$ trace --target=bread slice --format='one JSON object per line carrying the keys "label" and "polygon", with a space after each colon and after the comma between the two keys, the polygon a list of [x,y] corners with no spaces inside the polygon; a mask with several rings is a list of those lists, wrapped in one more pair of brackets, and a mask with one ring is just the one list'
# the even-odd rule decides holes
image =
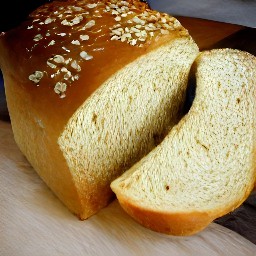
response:
{"label": "bread slice", "polygon": [[69,209],[81,219],[85,219],[96,213],[115,197],[110,187],[110,182],[155,147],[165,135],[170,127],[177,123],[180,117],[180,110],[184,101],[189,71],[194,60],[200,51],[186,29],[174,17],[148,9],[148,5],[137,0],[118,1],[114,0],[104,1],[88,0],[56,1],[43,5],[30,15],[29,19],[13,30],[1,35],[0,40],[0,63],[4,76],[8,107],[15,139],[21,150],[44,181]]}
{"label": "bread slice", "polygon": [[230,49],[217,49],[200,53],[193,66],[195,73],[197,85],[195,99],[187,115],[173,128],[160,145],[137,163],[120,177],[111,183],[111,187],[116,194],[120,203],[127,213],[144,226],[156,231],[181,236],[194,234],[205,228],[213,220],[235,209],[247,198],[253,187],[256,177],[255,159],[256,147],[255,129],[256,73],[256,58],[248,53]]}

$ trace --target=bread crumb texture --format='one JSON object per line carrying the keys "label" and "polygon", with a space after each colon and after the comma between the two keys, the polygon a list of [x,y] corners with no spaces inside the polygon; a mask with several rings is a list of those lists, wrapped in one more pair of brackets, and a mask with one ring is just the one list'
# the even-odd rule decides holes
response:
{"label": "bread crumb texture", "polygon": [[[195,100],[189,112],[170,132],[160,145],[129,170],[111,184],[111,188],[115,192],[121,203],[132,216],[144,225],[157,231],[180,235],[195,233],[204,228],[214,219],[223,215],[237,208],[246,198],[252,189],[256,179],[255,156],[256,139],[255,135],[256,63],[255,57],[245,52],[229,49],[219,49],[201,53],[194,63],[197,84]],[[200,221],[201,214],[208,216],[203,224],[197,225]],[[179,225],[174,223],[180,220]]]}
{"label": "bread crumb texture", "polygon": [[[30,39],[30,41],[27,46],[27,51],[33,56],[44,48],[46,54],[45,63],[40,70],[36,69],[28,75],[28,79],[37,86],[40,86],[42,80],[46,77],[55,80],[53,91],[62,98],[66,98],[66,92],[73,82],[79,80],[85,62],[89,62],[93,60],[96,51],[104,51],[104,44],[98,42],[103,38],[107,41],[119,41],[135,47],[143,47],[152,43],[152,41],[157,41],[161,36],[170,34],[174,30],[179,31],[179,35],[188,36],[187,30],[183,28],[178,20],[166,14],[151,10],[148,5],[137,0],[128,0],[124,1],[114,0],[105,0],[101,1],[95,0],[70,0],[62,2],[55,1],[51,3],[43,5],[30,15],[30,20],[27,24],[26,31],[24,31]],[[52,53],[51,48],[58,49]],[[104,22],[108,18],[110,22]]]}
{"label": "bread crumb texture", "polygon": [[[60,137],[58,142],[70,169],[79,183],[96,185],[100,182],[109,186],[110,182],[157,145],[164,136],[170,127],[177,123],[184,100],[189,70],[192,63],[198,52],[196,47],[190,52],[190,43],[181,39],[148,54],[141,57],[121,70],[106,81],[76,112],[69,121]],[[151,63],[157,63],[156,67]]]}

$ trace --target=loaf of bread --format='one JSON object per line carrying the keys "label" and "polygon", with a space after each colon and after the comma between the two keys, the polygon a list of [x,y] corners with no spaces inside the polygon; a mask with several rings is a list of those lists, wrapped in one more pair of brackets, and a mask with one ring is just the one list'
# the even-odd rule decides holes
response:
{"label": "loaf of bread", "polygon": [[164,140],[154,149],[120,177],[111,183],[111,187],[116,194],[120,203],[127,213],[144,226],[156,231],[181,236],[194,234],[202,230],[215,219],[234,210],[247,198],[253,188],[256,178],[256,167],[255,163],[256,155],[256,119],[256,58],[248,53],[231,49],[217,49],[200,53],[193,66],[197,85],[195,99],[190,110],[182,119],[168,134]]}
{"label": "loaf of bread", "polygon": [[38,8],[17,28],[1,34],[0,41],[0,64],[4,77],[7,101],[14,136],[18,146],[39,175],[66,206],[81,219],[85,219],[96,213],[115,197],[110,187],[110,182],[150,151],[160,142],[167,132],[180,119],[180,110],[184,101],[189,71],[194,60],[198,54],[198,47],[185,28],[173,17],[150,9],[147,4],[136,0],[119,1],[115,0],[68,0],[48,3]]}

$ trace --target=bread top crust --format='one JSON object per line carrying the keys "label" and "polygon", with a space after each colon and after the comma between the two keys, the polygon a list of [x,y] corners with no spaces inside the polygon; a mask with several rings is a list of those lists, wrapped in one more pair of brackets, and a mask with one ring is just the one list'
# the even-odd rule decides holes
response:
{"label": "bread top crust", "polygon": [[18,27],[0,36],[0,64],[5,76],[12,80],[12,83],[26,91],[28,97],[33,98],[35,109],[45,112],[45,106],[47,106],[46,115],[57,120],[61,130],[77,108],[108,78],[127,64],[141,56],[176,38],[183,37],[189,37],[188,33],[176,19],[166,14],[149,9],[148,5],[137,0],[118,1],[114,0],[99,1],[95,0],[69,0],[67,1],[56,1],[43,5],[33,12],[25,22]]}

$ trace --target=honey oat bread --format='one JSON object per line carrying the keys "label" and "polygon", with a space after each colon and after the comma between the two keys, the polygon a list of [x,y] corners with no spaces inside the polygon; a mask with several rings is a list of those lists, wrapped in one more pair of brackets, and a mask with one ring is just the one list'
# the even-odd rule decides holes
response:
{"label": "honey oat bread", "polygon": [[228,213],[242,204],[252,190],[256,178],[255,157],[256,150],[255,131],[256,71],[256,58],[248,53],[230,49],[217,49],[200,53],[192,68],[195,72],[197,86],[195,99],[190,110],[168,134],[164,140],[154,149],[120,177],[111,183],[111,187],[116,194],[120,203],[127,213],[144,226],[156,231],[179,236],[192,235],[202,230],[216,218]]}
{"label": "honey oat bread", "polygon": [[84,0],[78,1],[56,1],[44,5],[35,10],[25,22],[18,27],[0,36],[0,63],[4,77],[8,107],[15,139],[22,152],[40,176],[65,205],[81,219],[86,219],[108,204],[114,196],[109,183],[158,144],[167,131],[177,122],[184,99],[188,76],[192,63],[198,54],[198,48],[186,29],[174,17],[148,9],[148,5],[137,0],[117,1],[113,0],[103,1]]}

